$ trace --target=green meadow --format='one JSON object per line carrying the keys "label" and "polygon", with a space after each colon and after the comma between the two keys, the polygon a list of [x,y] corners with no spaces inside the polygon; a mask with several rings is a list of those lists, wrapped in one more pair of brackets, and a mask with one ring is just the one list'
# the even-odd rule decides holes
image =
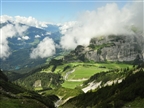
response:
{"label": "green meadow", "polygon": [[[106,62],[104,63],[83,63],[75,62],[73,63],[67,63],[60,65],[57,66],[53,72],[56,73],[61,73],[61,75],[62,75],[64,79],[66,75],[67,77],[62,85],[62,87],[74,89],[76,87],[82,84],[84,80],[88,79],[92,76],[97,73],[104,72],[115,69],[120,69],[118,70],[126,68],[132,68],[132,65],[123,63]],[[50,67],[49,65],[49,68],[41,70],[41,72],[45,72],[47,73],[52,72],[53,66],[52,64]]]}
{"label": "green meadow", "polygon": [[76,67],[74,72],[70,74],[68,78],[71,79],[79,79],[88,78],[96,73],[103,71],[108,71],[108,69],[99,68],[94,66],[87,67],[83,66],[78,66],[80,67]]}
{"label": "green meadow", "polygon": [[65,81],[62,85],[62,87],[73,89],[78,86],[82,84],[84,82],[82,81]]}

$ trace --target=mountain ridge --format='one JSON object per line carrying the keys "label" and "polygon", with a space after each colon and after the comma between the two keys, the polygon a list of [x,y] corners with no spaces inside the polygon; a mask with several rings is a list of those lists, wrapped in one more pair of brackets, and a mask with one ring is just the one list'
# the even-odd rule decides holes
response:
{"label": "mountain ridge", "polygon": [[71,51],[72,52],[68,55],[64,57],[64,61],[66,62],[75,61],[88,62],[86,61],[100,62],[111,61],[126,62],[133,61],[138,55],[143,61],[144,57],[144,38],[140,35],[141,36],[136,36],[134,35],[130,37],[131,36],[119,35],[110,35],[106,37],[99,37],[91,39],[89,46],[84,46],[80,45],[75,48],[75,50]]}

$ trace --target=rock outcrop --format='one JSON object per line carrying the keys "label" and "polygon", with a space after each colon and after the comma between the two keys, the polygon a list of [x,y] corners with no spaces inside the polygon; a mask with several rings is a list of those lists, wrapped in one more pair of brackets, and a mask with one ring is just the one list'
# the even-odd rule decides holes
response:
{"label": "rock outcrop", "polygon": [[34,84],[32,85],[35,87],[41,87],[41,80],[36,80]]}
{"label": "rock outcrop", "polygon": [[66,62],[79,61],[92,61],[96,62],[109,61],[121,61],[119,62],[128,61],[132,61],[138,56],[142,59],[143,59],[144,53],[144,40],[143,36],[139,35],[135,36],[135,35],[130,36],[120,35],[108,35],[110,36],[101,37],[103,36],[91,39],[90,44],[90,45],[86,47],[81,45],[77,46],[77,48],[68,55],[64,57],[64,61]]}

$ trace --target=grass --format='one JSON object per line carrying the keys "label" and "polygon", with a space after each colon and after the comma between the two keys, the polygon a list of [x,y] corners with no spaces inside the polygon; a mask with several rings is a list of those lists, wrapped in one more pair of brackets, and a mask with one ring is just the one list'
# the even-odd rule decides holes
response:
{"label": "grass", "polygon": [[117,69],[124,68],[128,68],[126,67],[132,68],[132,65],[123,63],[97,63],[96,66],[105,66],[105,67],[110,69],[114,69],[119,68]]}
{"label": "grass", "polygon": [[65,56],[60,56],[62,55],[56,57],[53,59],[57,59],[58,60],[63,58]]}
{"label": "grass", "polygon": [[130,108],[143,108],[144,106],[144,99],[137,98],[137,99],[132,102],[127,103],[125,106],[129,107],[130,105]]}
{"label": "grass", "polygon": [[36,91],[44,89],[41,87],[36,87],[34,88]]}
{"label": "grass", "polygon": [[63,99],[67,99],[67,98],[76,96],[81,93],[83,93],[81,90],[77,89],[73,89],[61,87],[60,88],[52,90],[49,90],[45,91],[46,95],[57,95],[57,96],[62,98]]}
{"label": "grass", "polygon": [[88,67],[80,66],[79,67],[78,66],[72,74],[70,74],[69,79],[77,79],[88,78],[96,73],[103,71],[107,71],[109,69],[105,69],[96,67],[90,67],[92,66]]}
{"label": "grass", "polygon": [[62,85],[62,87],[73,89],[78,86],[82,84],[84,82],[82,81],[65,81]]}
{"label": "grass", "polygon": [[50,73],[53,67],[54,66],[50,66],[50,67],[46,69],[43,69],[42,68],[41,73],[45,72],[46,73]]}
{"label": "grass", "polygon": [[[132,65],[127,64],[123,64],[119,63],[121,64],[113,63],[97,63],[95,64],[85,63],[83,64],[79,64],[81,66],[78,66],[76,67],[74,72],[70,74],[68,78],[71,79],[77,79],[88,78],[95,74],[104,71],[102,72],[107,71],[111,69],[115,69],[128,68],[126,67],[132,68]],[[101,66],[106,67],[104,68],[100,68]],[[74,65],[79,65],[77,64]]]}
{"label": "grass", "polygon": [[46,106],[39,102],[35,100],[31,99],[4,99],[0,100],[0,108],[45,108]]}
{"label": "grass", "polygon": [[39,39],[35,39],[34,42],[30,43],[31,45],[35,45],[39,43],[40,42]]}
{"label": "grass", "polygon": [[[61,85],[64,87],[73,89],[79,85],[83,83],[83,81],[79,82],[80,81],[68,81],[68,80],[72,80],[83,79],[83,78],[87,79],[94,75],[95,74],[100,72],[104,72],[112,69],[116,69],[127,68],[127,67],[132,68],[132,65],[123,63],[116,63],[112,62],[114,63],[109,62],[101,63],[83,63],[73,62],[75,63],[71,63],[60,65],[57,66],[54,72],[57,73],[61,73],[61,74],[64,78],[67,72],[71,72],[69,71],[75,69],[75,71],[74,72],[69,74],[67,78],[67,81],[66,81]],[[50,67],[41,71],[42,72],[50,72],[52,70],[53,66],[50,66]],[[66,66],[69,66],[70,68],[66,70],[63,73],[63,71]],[[103,67],[105,68],[102,68]]]}

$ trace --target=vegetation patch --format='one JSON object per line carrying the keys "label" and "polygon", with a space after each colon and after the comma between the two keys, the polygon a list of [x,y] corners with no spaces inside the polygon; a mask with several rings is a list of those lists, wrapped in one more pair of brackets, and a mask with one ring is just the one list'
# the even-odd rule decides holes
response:
{"label": "vegetation patch", "polygon": [[[61,107],[64,108],[70,107],[81,108],[87,107],[94,108],[121,108],[125,106],[127,107],[136,108],[142,108],[143,106],[144,92],[144,87],[142,84],[144,81],[143,76],[144,78],[144,72],[142,68],[141,67],[137,67],[137,69],[133,68],[134,69],[130,71],[132,72],[126,70],[125,72],[127,73],[127,72],[129,73],[125,79],[120,83],[114,84],[110,86],[106,86],[98,89],[95,91],[91,91],[84,94],[81,94],[71,99],[65,104]],[[133,73],[137,70],[137,71],[134,75]],[[132,106],[129,106],[130,105]]]}
{"label": "vegetation patch", "polygon": [[79,86],[84,82],[82,81],[65,81],[62,85],[62,87],[73,89],[74,89]]}
{"label": "vegetation patch", "polygon": [[59,97],[63,99],[65,99],[79,95],[79,94],[84,93],[79,89],[73,89],[61,87],[57,89],[44,91],[43,94],[45,96],[53,95],[57,95]]}

